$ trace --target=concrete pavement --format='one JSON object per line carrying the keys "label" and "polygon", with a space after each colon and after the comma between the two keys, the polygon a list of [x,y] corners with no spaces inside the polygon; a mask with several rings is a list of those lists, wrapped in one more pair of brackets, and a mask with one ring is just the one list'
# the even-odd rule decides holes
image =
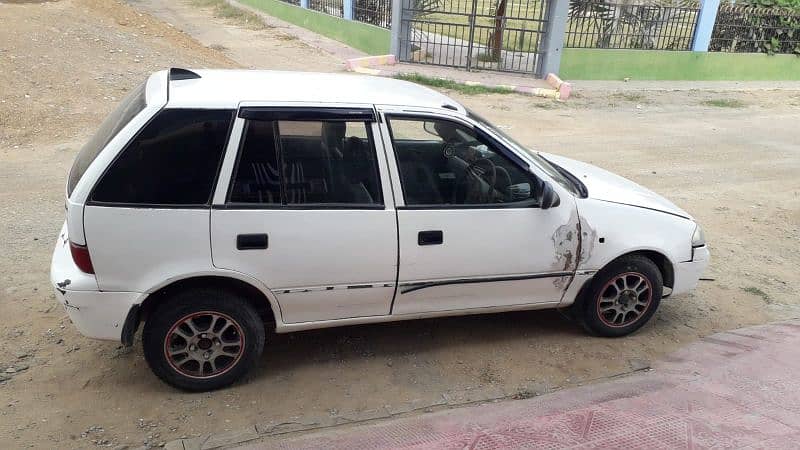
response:
{"label": "concrete pavement", "polygon": [[332,428],[302,435],[273,436],[248,445],[246,449],[368,448],[372,449],[423,448],[455,449],[540,448],[800,448],[800,319],[716,334],[705,338],[673,354],[649,371],[609,382],[565,390],[535,398],[486,404],[357,426]]}

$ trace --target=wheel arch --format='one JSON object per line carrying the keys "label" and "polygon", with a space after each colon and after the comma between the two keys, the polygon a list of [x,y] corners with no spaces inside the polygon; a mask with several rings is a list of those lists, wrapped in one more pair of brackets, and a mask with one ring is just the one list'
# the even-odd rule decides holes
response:
{"label": "wheel arch", "polygon": [[663,286],[669,287],[671,289],[674,285],[674,268],[673,264],[667,256],[657,251],[651,250],[639,250],[622,255],[621,257],[632,255],[641,255],[651,260],[658,268],[661,273],[662,277]]}
{"label": "wheel arch", "polygon": [[[625,257],[636,255],[645,257],[653,262],[657,267],[662,276],[663,285],[671,289],[674,285],[674,266],[670,259],[664,253],[651,249],[640,249],[630,251],[619,255],[605,263],[597,272],[601,271],[618,260]],[[585,281],[578,291],[574,303],[576,308],[581,308],[586,295],[592,285],[593,278]]]}
{"label": "wheel arch", "polygon": [[663,285],[672,288],[674,285],[674,265],[670,257],[660,250],[649,248],[641,248],[627,251],[611,258],[600,267],[597,272],[601,271],[616,261],[627,256],[638,255],[643,256],[651,260],[658,268],[662,276]]}
{"label": "wheel arch", "polygon": [[147,293],[144,299],[138,306],[138,317],[134,319],[137,323],[130,327],[135,334],[138,322],[147,320],[148,316],[166,299],[175,292],[186,289],[195,288],[215,288],[227,290],[238,293],[251,304],[270,329],[274,331],[280,322],[280,309],[276,299],[268,289],[256,281],[235,273],[205,273],[203,274],[195,274],[171,280],[153,288]]}

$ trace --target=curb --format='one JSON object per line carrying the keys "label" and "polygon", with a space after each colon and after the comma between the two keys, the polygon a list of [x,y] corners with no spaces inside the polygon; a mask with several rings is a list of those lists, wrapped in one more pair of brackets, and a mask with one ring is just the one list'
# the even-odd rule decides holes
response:
{"label": "curb", "polygon": [[[435,78],[449,81],[469,86],[481,86],[489,88],[506,89],[514,93],[552,99],[559,101],[563,101],[569,98],[572,88],[571,84],[562,80],[557,75],[550,73],[545,80],[554,89],[538,88],[523,86],[484,83],[475,81],[462,81],[450,78],[440,77]],[[375,68],[377,66],[391,66],[397,63],[395,55],[383,55],[349,59],[345,61],[345,67],[347,71],[366,75],[386,77],[394,77],[401,74],[413,74],[415,73],[396,72]]]}
{"label": "curb", "polygon": [[[616,379],[640,372],[651,370],[649,363],[645,363],[631,370],[595,379],[583,380],[575,385],[556,386],[537,383],[533,383],[511,390],[492,385],[484,387],[460,389],[443,392],[439,399],[416,399],[395,405],[387,405],[374,409],[346,412],[332,416],[303,419],[297,418],[282,422],[257,423],[243,429],[173,440],[166,443],[164,448],[168,450],[211,450],[235,447],[272,437],[329,429],[349,425],[359,425],[375,421],[407,417],[419,414],[477,405],[520,400],[553,393],[563,389],[588,384],[596,381]],[[135,450],[146,450],[145,446]]]}
{"label": "curb", "polygon": [[567,100],[570,96],[572,87],[571,83],[561,80],[557,75],[553,73],[549,73],[545,79],[548,84],[558,91],[559,95],[558,96],[560,100]]}
{"label": "curb", "polygon": [[[392,406],[388,405],[375,409],[347,412],[334,416],[292,420],[278,423],[274,422],[258,423],[239,430],[203,435],[197,437],[178,439],[167,442],[164,448],[168,450],[211,450],[243,445],[256,440],[293,433],[322,430],[345,425],[362,424],[377,420],[391,419],[421,413],[485,403],[489,403],[514,399],[522,392],[528,392],[532,397],[556,391],[562,388],[535,384],[520,391],[511,391],[495,386],[484,389],[473,389],[449,391],[442,394],[441,398],[425,400],[417,399]],[[135,450],[146,450],[144,447]]]}
{"label": "curb", "polygon": [[[518,94],[533,96],[558,100],[565,100],[559,96],[559,91],[555,89],[538,88],[527,86],[523,86],[485,83],[473,81],[462,81],[450,78],[440,77],[434,77],[434,78],[446,80],[461,84],[468,86],[480,86],[490,88],[505,89]],[[378,71],[372,70],[371,75],[393,77],[401,73],[393,73],[385,71]],[[415,74],[413,73],[403,73],[406,74]]]}
{"label": "curb", "polygon": [[359,68],[367,68],[382,65],[394,65],[397,61],[395,55],[391,54],[381,55],[347,59],[345,62],[345,68],[349,71],[355,71]]}

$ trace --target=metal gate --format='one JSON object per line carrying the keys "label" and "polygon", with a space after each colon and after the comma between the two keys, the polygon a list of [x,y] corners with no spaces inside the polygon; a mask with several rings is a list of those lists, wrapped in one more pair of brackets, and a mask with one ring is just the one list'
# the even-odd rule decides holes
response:
{"label": "metal gate", "polygon": [[398,53],[401,61],[471,69],[535,73],[538,66],[546,28],[548,2],[544,0],[401,0],[401,14]]}

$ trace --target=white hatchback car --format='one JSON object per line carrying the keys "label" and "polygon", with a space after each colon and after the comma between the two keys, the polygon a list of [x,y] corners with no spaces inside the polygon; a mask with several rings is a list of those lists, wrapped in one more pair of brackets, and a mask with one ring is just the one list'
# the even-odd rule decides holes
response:
{"label": "white hatchback car", "polygon": [[53,255],[51,276],[58,298],[79,330],[90,337],[131,343],[141,322],[145,358],[157,376],[173,386],[190,390],[214,389],[235,381],[261,356],[268,330],[283,333],[317,328],[467,314],[567,307],[593,334],[620,337],[640,328],[654,313],[663,297],[693,290],[710,257],[701,230],[689,214],[649,190],[589,164],[528,150],[473,112],[448,97],[424,87],[392,79],[346,75],[276,72],[171,69],[153,74],[121,103],[77,156],[66,189],[66,219]]}

